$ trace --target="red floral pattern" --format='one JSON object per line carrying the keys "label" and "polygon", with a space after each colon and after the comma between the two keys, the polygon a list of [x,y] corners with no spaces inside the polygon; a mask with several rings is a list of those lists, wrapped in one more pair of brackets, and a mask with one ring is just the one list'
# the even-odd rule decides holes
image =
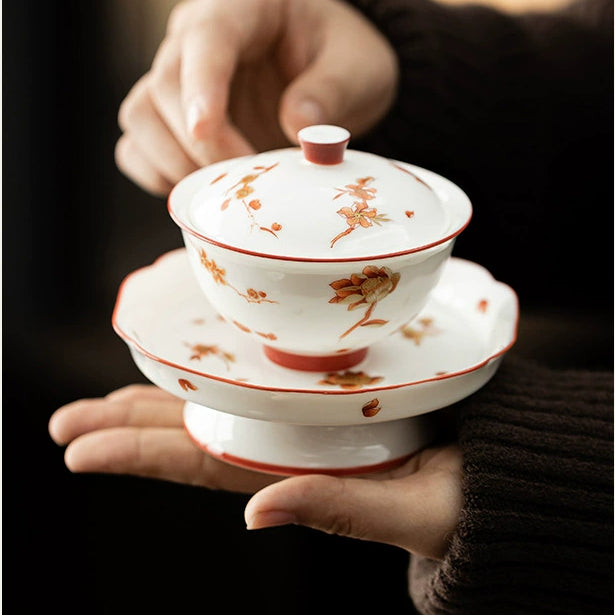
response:
{"label": "red floral pattern", "polygon": [[249,303],[279,303],[276,301],[272,300],[267,297],[267,293],[261,290],[250,288],[243,292],[239,290],[226,280],[226,270],[217,265],[213,259],[208,258],[207,253],[201,247],[199,254],[200,261],[203,266],[210,274],[216,283],[230,288]]}
{"label": "red floral pattern", "polygon": [[336,385],[348,390],[357,389],[377,383],[383,380],[383,377],[372,377],[362,371],[358,372],[346,371],[344,372],[336,372],[328,373],[326,377],[317,384],[323,385]]}
{"label": "red floral pattern", "polygon": [[437,335],[442,332],[440,329],[435,326],[432,318],[427,317],[419,318],[417,322],[410,325],[406,325],[401,328],[401,332],[405,337],[414,341],[415,345],[419,346],[423,340],[424,337]]}
{"label": "red floral pattern", "polygon": [[335,296],[329,300],[329,303],[341,303],[347,305],[349,311],[359,308],[363,305],[367,305],[367,310],[361,319],[341,335],[340,339],[346,336],[360,326],[383,326],[389,320],[375,319],[370,318],[378,302],[386,297],[395,290],[400,278],[400,273],[394,273],[387,267],[366,266],[360,274],[353,273],[350,277],[334,281],[330,285],[335,292]]}
{"label": "red floral pattern", "polygon": [[[268,166],[257,166],[253,167],[254,173],[246,175],[228,189],[225,194],[229,197],[222,202],[221,208],[223,211],[227,209],[234,199],[242,203],[250,220],[251,228],[266,232],[278,238],[277,233],[283,228],[277,221],[273,223],[269,226],[262,226],[256,219],[254,212],[259,211],[263,205],[259,199],[253,198],[246,202],[246,199],[256,191],[252,184],[262,175],[277,167],[279,163]],[[227,174],[223,174],[210,183],[215,183]],[[229,196],[229,193],[234,193]]]}
{"label": "red floral pattern", "polygon": [[373,200],[376,194],[376,189],[367,186],[375,179],[372,177],[366,177],[357,179],[355,184],[349,184],[342,188],[335,188],[339,191],[334,200],[346,195],[350,195],[354,199],[353,203],[353,207],[343,207],[336,212],[344,218],[348,227],[340,233],[331,241],[330,246],[332,248],[338,240],[360,227],[364,228],[368,228],[375,224],[380,226],[382,222],[390,221],[384,214],[379,214],[375,207],[369,207],[368,201]]}
{"label": "red floral pattern", "polygon": [[378,414],[381,410],[380,404],[379,400],[376,398],[363,405],[362,409],[362,413],[365,417],[370,418]]}
{"label": "red floral pattern", "polygon": [[228,369],[231,363],[235,361],[234,355],[228,352],[221,350],[218,346],[214,345],[194,344],[195,345],[186,344],[190,349],[192,353],[189,360],[201,360],[202,357],[210,356],[214,356],[222,360]]}
{"label": "red floral pattern", "polygon": [[198,387],[197,387],[192,383],[188,380],[183,378],[179,378],[178,383],[180,386],[184,391],[188,391],[190,390],[194,391],[198,390]]}

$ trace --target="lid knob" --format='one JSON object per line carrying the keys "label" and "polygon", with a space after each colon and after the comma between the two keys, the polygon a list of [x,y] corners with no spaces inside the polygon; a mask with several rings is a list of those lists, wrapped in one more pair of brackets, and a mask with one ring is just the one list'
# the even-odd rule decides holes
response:
{"label": "lid knob", "polygon": [[322,165],[334,165],[343,162],[344,152],[350,139],[350,132],[344,128],[332,125],[314,125],[304,128],[299,131],[297,136],[306,160],[312,163]]}

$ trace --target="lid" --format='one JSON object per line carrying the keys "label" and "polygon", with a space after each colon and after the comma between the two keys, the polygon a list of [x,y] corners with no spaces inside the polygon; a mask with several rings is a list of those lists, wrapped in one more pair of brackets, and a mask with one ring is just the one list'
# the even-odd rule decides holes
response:
{"label": "lid", "polygon": [[[173,190],[169,202],[170,214],[182,228],[210,242],[250,254],[295,260],[337,261],[369,259],[418,251],[449,240],[465,229],[471,215],[471,206],[464,193],[443,178],[414,166],[361,151],[346,149],[350,136],[348,131],[337,126],[319,125],[305,128],[298,133],[301,148],[287,148],[219,162],[198,171],[184,180]],[[182,186],[188,179],[191,187]]]}

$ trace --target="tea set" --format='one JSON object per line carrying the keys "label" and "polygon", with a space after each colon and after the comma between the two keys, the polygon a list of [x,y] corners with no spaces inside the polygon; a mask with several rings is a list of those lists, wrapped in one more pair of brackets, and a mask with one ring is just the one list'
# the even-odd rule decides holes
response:
{"label": "tea set", "polygon": [[487,383],[516,339],[519,309],[515,292],[479,264],[451,256],[455,240],[470,222],[473,207],[465,193],[447,178],[411,164],[348,148],[350,133],[339,126],[319,125],[306,127],[297,134],[301,145],[218,162],[189,174],[174,187],[168,199],[169,214],[181,231],[184,247],[160,256],[154,263],[129,274],[120,287],[112,320],[115,331],[127,344],[137,366],[150,381],[184,400],[184,427],[196,445],[219,459],[250,469],[286,476],[314,472],[338,475],[358,475],[396,467],[437,436],[436,411],[463,399]]}

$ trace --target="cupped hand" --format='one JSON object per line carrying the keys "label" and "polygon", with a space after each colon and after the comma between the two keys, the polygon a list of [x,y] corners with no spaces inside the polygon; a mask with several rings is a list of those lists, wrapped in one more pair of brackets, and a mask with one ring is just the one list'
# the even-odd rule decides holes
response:
{"label": "cupped hand", "polygon": [[62,407],[53,414],[49,422],[49,434],[58,445],[68,445],[65,452],[65,463],[72,472],[123,474],[163,480],[235,492],[251,493],[279,479],[274,476],[245,470],[217,460],[208,455],[194,444],[185,430],[182,417],[184,401],[156,387],[149,385],[131,385],[113,392],[104,398],[79,400]]}
{"label": "cupped hand", "polygon": [[461,477],[462,469],[461,452],[455,444],[436,448],[429,448],[415,454],[402,466],[390,471],[359,478],[343,478],[321,475],[309,475],[290,478],[266,487],[251,498],[245,510],[245,517],[248,529],[257,529],[289,524],[298,524],[333,534],[394,545],[413,553],[434,559],[441,559],[446,553],[450,539],[457,525],[462,505]]}
{"label": "cupped hand", "polygon": [[120,107],[119,122],[123,133],[116,147],[116,163],[126,175],[149,192],[163,196],[184,176],[202,166],[221,160],[296,143],[297,131],[309,124],[330,123],[342,125],[358,136],[376,124],[384,115],[392,103],[397,85],[398,73],[396,56],[389,43],[368,20],[352,7],[338,0],[189,0],[176,6],[170,17],[166,36],[159,47],[150,70],[135,84]]}
{"label": "cupped hand", "polygon": [[124,474],[171,481],[209,488],[255,494],[245,509],[247,528],[256,529],[288,524],[299,524],[330,533],[395,545],[414,553],[440,559],[446,551],[449,538],[455,529],[462,504],[461,485],[461,453],[456,445],[426,449],[412,456],[405,464],[390,471],[354,478],[341,478],[317,474],[286,478],[241,469],[211,457],[196,446],[184,430],[182,417],[183,401],[156,387],[149,385],[132,385],[118,390],[103,398],[79,400],[56,410],[49,422],[49,433],[57,444],[66,445],[65,460],[67,467],[74,472]]}

